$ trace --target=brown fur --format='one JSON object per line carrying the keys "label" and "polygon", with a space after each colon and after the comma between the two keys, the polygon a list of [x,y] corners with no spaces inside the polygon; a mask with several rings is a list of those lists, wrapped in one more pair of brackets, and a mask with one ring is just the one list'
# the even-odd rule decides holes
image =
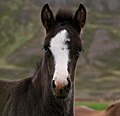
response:
{"label": "brown fur", "polygon": [[115,103],[109,106],[106,110],[102,111],[97,111],[90,108],[81,106],[75,107],[75,116],[120,116],[120,102],[116,102],[118,103]]}

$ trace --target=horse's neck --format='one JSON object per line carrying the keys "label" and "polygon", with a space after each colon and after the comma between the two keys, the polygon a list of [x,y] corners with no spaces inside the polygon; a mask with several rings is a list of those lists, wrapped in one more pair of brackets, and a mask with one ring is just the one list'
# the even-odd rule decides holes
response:
{"label": "horse's neck", "polygon": [[42,107],[43,111],[42,109],[42,114],[44,114],[44,116],[49,116],[47,115],[52,116],[73,116],[73,111],[74,97],[73,99],[74,91],[74,84],[73,87],[73,91],[72,89],[68,97],[69,98],[63,99],[65,100],[60,100],[56,98],[53,94],[51,87],[51,80],[48,79],[50,79],[49,75],[50,76],[48,71],[46,67],[46,69],[43,68],[45,66],[41,65],[41,67],[38,67],[42,69],[38,69],[38,73],[37,71],[36,76],[34,80],[34,81],[36,85],[35,85],[38,89],[39,87],[39,90],[41,94],[41,103],[40,107]]}

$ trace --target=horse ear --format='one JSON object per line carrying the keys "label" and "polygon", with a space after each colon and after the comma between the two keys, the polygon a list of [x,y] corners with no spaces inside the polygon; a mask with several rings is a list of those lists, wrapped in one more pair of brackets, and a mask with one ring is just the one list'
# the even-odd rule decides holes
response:
{"label": "horse ear", "polygon": [[41,14],[41,19],[43,24],[46,29],[46,32],[50,31],[49,30],[52,26],[55,20],[54,21],[54,17],[52,11],[50,9],[48,4],[45,4],[42,9]]}
{"label": "horse ear", "polygon": [[79,33],[80,31],[84,26],[86,21],[86,11],[85,7],[81,4],[80,4],[78,9],[75,14],[74,19],[73,18],[75,25],[75,27],[78,27],[76,28]]}

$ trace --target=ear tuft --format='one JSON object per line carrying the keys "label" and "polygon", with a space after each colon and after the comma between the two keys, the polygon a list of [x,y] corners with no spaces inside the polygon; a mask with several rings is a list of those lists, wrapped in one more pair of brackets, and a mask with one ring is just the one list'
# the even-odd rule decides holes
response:
{"label": "ear tuft", "polygon": [[81,4],[79,5],[79,9],[84,9],[84,11],[86,11],[85,7]]}
{"label": "ear tuft", "polygon": [[45,8],[49,9],[49,6],[47,2],[43,7],[43,10]]}

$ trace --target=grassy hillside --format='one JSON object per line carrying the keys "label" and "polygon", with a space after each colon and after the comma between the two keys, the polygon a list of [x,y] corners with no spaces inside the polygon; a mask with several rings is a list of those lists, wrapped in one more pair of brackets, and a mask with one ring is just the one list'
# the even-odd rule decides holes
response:
{"label": "grassy hillside", "polygon": [[75,106],[86,106],[93,109],[100,111],[105,110],[110,104],[111,103],[103,102],[105,103],[101,102],[85,102],[79,101],[81,102],[76,101],[78,102],[75,102]]}
{"label": "grassy hillside", "polygon": [[[119,82],[120,84],[120,32],[120,17],[119,12],[111,12],[107,10],[103,11],[98,11],[93,8],[92,4],[85,3],[87,8],[88,13],[86,27],[84,28],[82,36],[81,36],[83,44],[84,52],[82,52],[80,59],[79,57],[78,65],[76,73],[77,73],[76,78],[76,97],[80,98],[89,99],[87,98],[94,99],[101,99],[108,100],[119,99],[120,95]],[[40,58],[42,54],[41,47],[42,49],[42,43],[45,35],[43,27],[40,22],[40,12],[41,6],[32,1],[21,1],[17,0],[16,1],[10,0],[12,1],[1,2],[0,5],[0,41],[1,39],[0,46],[0,79],[9,79],[11,80],[20,78],[24,78],[30,75],[34,72],[35,64]],[[73,10],[74,9],[78,6],[74,6]],[[40,3],[40,5],[42,4],[44,3]],[[56,5],[53,6],[56,7]]]}

